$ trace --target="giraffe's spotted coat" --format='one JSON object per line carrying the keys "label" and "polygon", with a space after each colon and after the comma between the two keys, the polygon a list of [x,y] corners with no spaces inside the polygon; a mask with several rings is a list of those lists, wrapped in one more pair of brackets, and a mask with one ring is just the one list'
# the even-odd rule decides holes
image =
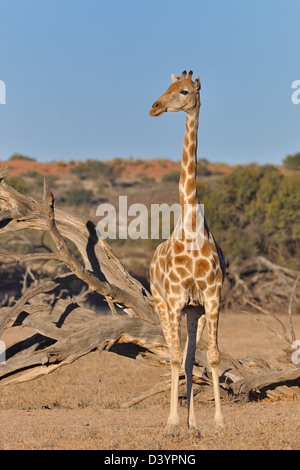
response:
{"label": "giraffe's spotted coat", "polygon": [[[177,409],[179,371],[182,360],[182,354],[180,340],[180,319],[182,311],[186,311],[189,340],[185,349],[185,364],[187,379],[189,414],[188,422],[190,427],[197,428],[194,413],[192,387],[192,372],[196,342],[202,332],[206,322],[208,326],[208,346],[207,357],[212,370],[214,386],[216,409],[216,421],[222,426],[224,422],[220,404],[217,366],[219,362],[219,356],[217,344],[218,316],[219,316],[221,287],[225,273],[225,266],[223,254],[208,228],[206,220],[202,220],[204,228],[202,237],[191,237],[183,223],[181,240],[175,237],[176,229],[168,239],[158,246],[153,257],[150,268],[151,289],[155,308],[159,316],[170,353],[172,372],[171,406],[168,424],[170,428],[178,425],[179,421]],[[196,186],[196,156],[200,103],[199,91],[200,87],[200,81],[198,76],[193,82],[191,71],[188,75],[184,71],[181,76],[172,75],[173,84],[169,88],[154,104],[150,112],[154,117],[166,111],[177,111],[182,110],[186,112],[186,124],[179,187],[179,191],[182,214],[187,203],[192,207],[188,217],[192,226],[195,227],[199,210]],[[183,89],[188,92],[183,95],[179,92]]]}

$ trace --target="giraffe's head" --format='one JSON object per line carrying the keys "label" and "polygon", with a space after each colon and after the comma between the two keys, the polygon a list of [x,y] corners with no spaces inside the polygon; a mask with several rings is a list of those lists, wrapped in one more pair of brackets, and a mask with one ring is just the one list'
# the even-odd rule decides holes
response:
{"label": "giraffe's head", "polygon": [[201,105],[199,95],[201,87],[199,76],[196,77],[195,81],[192,80],[192,70],[187,74],[185,70],[180,77],[173,74],[172,79],[173,83],[168,89],[153,105],[150,111],[150,116],[158,116],[166,112],[172,112],[183,111],[188,112]]}

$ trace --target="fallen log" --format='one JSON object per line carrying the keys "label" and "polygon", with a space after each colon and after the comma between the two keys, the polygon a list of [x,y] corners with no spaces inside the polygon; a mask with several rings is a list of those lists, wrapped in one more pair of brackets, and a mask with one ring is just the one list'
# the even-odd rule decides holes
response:
{"label": "fallen log", "polygon": [[233,392],[235,396],[239,395],[249,399],[251,393],[272,387],[290,382],[297,382],[300,378],[300,368],[295,369],[285,370],[269,370],[253,376],[249,376],[235,382],[231,384],[230,388]]}

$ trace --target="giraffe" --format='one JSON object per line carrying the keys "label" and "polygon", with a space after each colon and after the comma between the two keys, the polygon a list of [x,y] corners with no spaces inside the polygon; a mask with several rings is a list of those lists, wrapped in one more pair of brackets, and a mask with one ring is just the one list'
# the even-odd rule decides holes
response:
{"label": "giraffe", "polygon": [[[208,340],[207,359],[212,373],[215,403],[215,423],[218,429],[225,429],[225,423],[221,408],[218,371],[219,357],[217,338],[221,288],[225,275],[225,265],[223,253],[210,231],[198,201],[196,185],[197,143],[197,135],[201,102],[199,93],[201,88],[199,75],[193,82],[192,78],[193,72],[184,71],[181,76],[172,75],[172,84],[167,90],[153,105],[150,111],[150,116],[158,116],[166,112],[184,111],[186,115],[185,132],[179,186],[181,216],[172,234],[157,247],[150,265],[150,285],[155,309],[158,314],[170,353],[171,371],[172,375],[171,388],[170,411],[166,429],[167,435],[174,436],[179,433],[178,398],[179,374],[182,363],[185,369],[187,388],[188,412],[187,424],[191,433],[200,436],[197,426],[194,409],[192,374],[196,347],[206,323],[208,328]],[[186,313],[187,329],[187,340],[183,353],[181,348],[180,323],[182,313]],[[203,221],[201,234],[195,232],[196,223],[199,218]],[[186,224],[187,217],[192,225],[192,233]],[[179,226],[181,230],[181,237],[177,236]]]}

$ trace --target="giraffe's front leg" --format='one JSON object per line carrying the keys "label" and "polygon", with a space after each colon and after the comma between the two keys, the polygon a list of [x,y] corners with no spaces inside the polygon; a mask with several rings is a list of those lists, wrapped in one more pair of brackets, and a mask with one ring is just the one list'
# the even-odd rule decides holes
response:
{"label": "giraffe's front leg", "polygon": [[[150,283],[155,308],[159,316],[164,335],[168,346],[171,365],[172,382],[171,383],[171,399],[170,412],[166,429],[166,436],[173,437],[179,434],[179,417],[177,412],[178,394],[179,375],[182,358],[180,343],[180,310],[179,315],[174,312],[172,308],[160,295],[152,282]],[[176,325],[175,317],[179,323]]]}
{"label": "giraffe's front leg", "polygon": [[182,362],[182,354],[180,340],[180,317],[181,309],[176,309],[169,306],[169,312],[170,324],[172,339],[172,345],[170,353],[171,371],[171,389],[170,412],[168,419],[166,431],[166,435],[169,437],[174,437],[179,435],[179,424],[180,422],[178,412],[178,401],[179,379],[180,370]]}
{"label": "giraffe's front leg", "polygon": [[187,422],[190,433],[195,437],[200,437],[201,435],[197,425],[194,408],[193,383],[193,369],[195,358],[195,353],[197,345],[202,334],[205,323],[204,309],[200,307],[201,308],[188,309],[186,310],[187,328],[187,340],[184,355],[184,364],[186,377],[187,389],[188,413],[188,418]]}
{"label": "giraffe's front leg", "polygon": [[220,393],[219,378],[219,355],[217,339],[218,327],[218,321],[220,305],[220,298],[212,299],[206,302],[206,313],[208,329],[208,345],[207,358],[211,369],[213,381],[214,394],[215,404],[215,424],[218,429],[225,430],[225,422],[223,414],[221,408]]}

